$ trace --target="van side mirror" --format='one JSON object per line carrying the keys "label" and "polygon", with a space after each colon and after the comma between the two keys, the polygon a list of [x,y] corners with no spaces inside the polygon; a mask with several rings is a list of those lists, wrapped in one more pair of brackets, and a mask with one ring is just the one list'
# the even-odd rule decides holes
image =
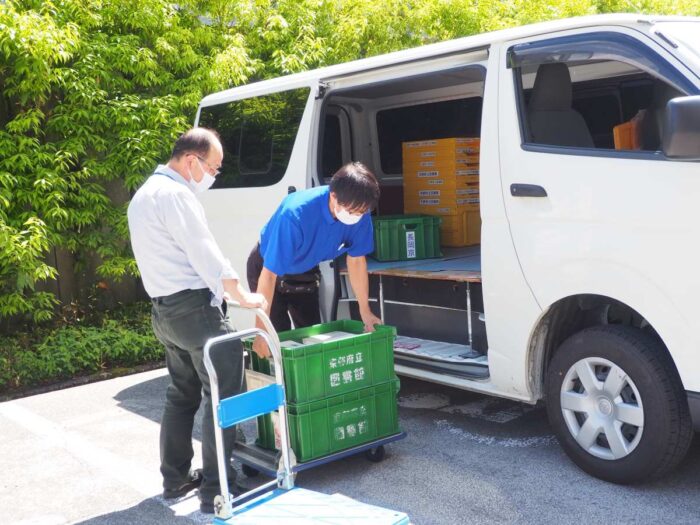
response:
{"label": "van side mirror", "polygon": [[700,160],[700,96],[685,96],[672,99],[667,103],[664,122],[662,141],[662,150],[665,156],[672,159],[685,160]]}

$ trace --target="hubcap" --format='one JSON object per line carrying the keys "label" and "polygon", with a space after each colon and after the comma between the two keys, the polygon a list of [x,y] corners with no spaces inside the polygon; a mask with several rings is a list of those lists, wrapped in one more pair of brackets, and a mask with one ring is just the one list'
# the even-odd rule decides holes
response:
{"label": "hubcap", "polygon": [[613,407],[612,403],[607,399],[603,398],[598,401],[598,408],[601,414],[605,416],[609,416],[611,415],[613,410]]}
{"label": "hubcap", "polygon": [[607,460],[617,460],[629,455],[636,447],[641,439],[644,426],[644,414],[641,396],[636,386],[623,369],[607,359],[592,357],[578,361],[568,370],[561,387],[560,397],[562,414],[570,432],[580,446],[589,453],[599,458]]}

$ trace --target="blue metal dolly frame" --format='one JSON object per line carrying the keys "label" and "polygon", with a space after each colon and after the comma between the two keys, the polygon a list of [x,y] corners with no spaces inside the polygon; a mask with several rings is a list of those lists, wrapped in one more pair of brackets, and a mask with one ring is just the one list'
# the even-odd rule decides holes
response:
{"label": "blue metal dolly frame", "polygon": [[[254,499],[251,510],[293,489],[295,473],[364,451],[381,447],[385,444],[406,437],[404,432],[368,443],[318,459],[296,465],[292,464],[293,453],[290,446],[283,375],[283,365],[279,339],[268,317],[262,309],[254,309],[257,316],[262,320],[266,330],[252,328],[212,338],[207,341],[203,350],[205,366],[210,379],[217,459],[221,494],[214,500],[215,514],[214,524],[228,524],[234,516],[234,504],[242,504]],[[223,429],[276,410],[279,412],[281,449],[281,461],[278,469],[273,468],[277,464],[276,456],[271,468],[262,463],[248,459],[243,463],[275,478],[274,480],[259,486],[235,498],[229,492],[225,453],[223,443]],[[218,385],[218,377],[210,356],[212,346],[225,341],[243,339],[255,336],[261,336],[270,348],[275,367],[275,383],[221,400]],[[408,523],[407,518],[404,514],[394,513],[390,523]],[[229,302],[229,306],[241,308],[236,302]],[[387,510],[376,507],[371,508],[381,513]],[[305,491],[304,497],[308,497],[309,491]],[[242,512],[249,510],[247,506]],[[271,494],[270,489],[276,489]]]}

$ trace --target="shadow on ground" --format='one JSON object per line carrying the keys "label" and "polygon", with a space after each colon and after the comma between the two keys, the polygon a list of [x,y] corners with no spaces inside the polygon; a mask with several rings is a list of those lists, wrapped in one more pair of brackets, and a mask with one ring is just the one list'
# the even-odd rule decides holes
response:
{"label": "shadow on ground", "polygon": [[135,524],[143,525],[156,524],[160,525],[164,523],[181,524],[193,525],[191,523],[210,523],[213,517],[212,515],[206,515],[196,510],[188,514],[177,515],[174,510],[156,499],[147,499],[132,507],[90,518],[77,523],[80,525],[112,525]]}

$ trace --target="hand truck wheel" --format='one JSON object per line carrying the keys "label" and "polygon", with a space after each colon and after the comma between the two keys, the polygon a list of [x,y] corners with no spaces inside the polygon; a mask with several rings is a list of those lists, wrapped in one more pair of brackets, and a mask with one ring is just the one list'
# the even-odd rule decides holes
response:
{"label": "hand truck wheel", "polygon": [[382,445],[375,448],[368,449],[365,453],[365,456],[369,461],[377,463],[382,461],[385,456],[385,447]]}

